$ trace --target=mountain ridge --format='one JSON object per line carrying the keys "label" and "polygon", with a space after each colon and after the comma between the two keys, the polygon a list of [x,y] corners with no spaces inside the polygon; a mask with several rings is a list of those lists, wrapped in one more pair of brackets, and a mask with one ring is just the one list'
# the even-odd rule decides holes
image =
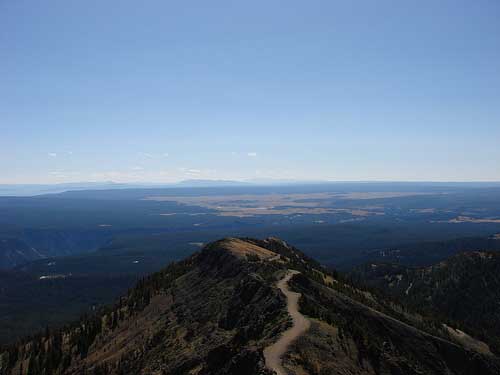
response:
{"label": "mountain ridge", "polygon": [[[284,241],[274,238],[262,240],[243,238],[227,238],[207,244],[202,250],[185,259],[143,279],[114,305],[61,330],[51,330],[3,350],[0,356],[0,374],[244,374],[272,374],[272,370],[266,368],[263,350],[276,342],[292,323],[288,313],[286,297],[276,285],[291,269],[300,272],[288,280],[290,290],[300,294],[299,309],[311,322],[311,327],[294,341],[281,359],[286,371],[293,374],[328,374],[339,373],[374,374],[441,374],[447,371],[451,374],[493,374],[500,370],[500,362],[496,356],[471,350],[449,340],[442,331],[437,330],[434,336],[421,330],[432,328],[432,324],[419,323],[421,327],[410,326],[408,322],[417,324],[418,318],[351,286],[336,274],[327,270]],[[409,342],[402,340],[407,335]]]}

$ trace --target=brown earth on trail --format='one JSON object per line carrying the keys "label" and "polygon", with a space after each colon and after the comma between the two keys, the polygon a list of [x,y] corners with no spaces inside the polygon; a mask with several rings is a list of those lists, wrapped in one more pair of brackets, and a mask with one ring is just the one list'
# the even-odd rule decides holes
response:
{"label": "brown earth on trail", "polygon": [[282,334],[279,340],[270,346],[264,349],[264,356],[267,367],[275,371],[277,375],[286,375],[287,373],[282,365],[282,357],[288,350],[292,343],[309,329],[310,324],[309,320],[302,315],[299,311],[298,302],[301,295],[302,294],[290,291],[288,287],[288,281],[295,275],[299,273],[299,271],[289,270],[285,277],[280,280],[276,285],[287,298],[287,308],[288,312],[292,318],[292,326]]}

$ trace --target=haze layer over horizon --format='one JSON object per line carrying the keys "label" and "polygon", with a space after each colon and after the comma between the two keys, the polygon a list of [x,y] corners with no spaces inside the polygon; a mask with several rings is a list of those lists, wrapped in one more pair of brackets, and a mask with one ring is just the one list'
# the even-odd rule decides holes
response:
{"label": "haze layer over horizon", "polygon": [[0,183],[56,183],[85,181],[148,182],[167,183],[188,179],[262,180],[271,179],[289,180],[500,181],[500,3],[489,1],[422,1],[417,3],[382,0],[374,2],[330,1],[257,1],[243,4],[226,1],[193,4],[154,1],[139,5],[133,1],[93,1],[79,2],[56,0],[49,4],[18,1],[0,4],[0,168]]}

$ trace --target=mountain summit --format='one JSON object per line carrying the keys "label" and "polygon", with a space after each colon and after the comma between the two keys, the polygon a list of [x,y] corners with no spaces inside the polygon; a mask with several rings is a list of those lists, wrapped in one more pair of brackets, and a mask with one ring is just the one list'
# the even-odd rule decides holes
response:
{"label": "mountain summit", "polygon": [[7,374],[248,374],[472,374],[499,374],[500,359],[488,350],[467,349],[448,335],[439,322],[410,312],[402,307],[354,287],[333,272],[329,272],[294,247],[277,238],[257,239],[227,238],[206,245],[201,251],[142,280],[114,305],[63,329],[51,330],[3,350],[0,356],[0,374]]}

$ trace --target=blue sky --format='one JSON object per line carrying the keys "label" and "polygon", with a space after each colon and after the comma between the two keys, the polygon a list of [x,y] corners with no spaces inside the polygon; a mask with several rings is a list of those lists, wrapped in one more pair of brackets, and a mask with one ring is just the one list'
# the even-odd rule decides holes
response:
{"label": "blue sky", "polygon": [[463,1],[235,1],[86,1],[54,0],[49,2],[8,0],[0,1],[0,183],[42,183],[80,181],[134,181],[167,182],[190,178],[254,179],[258,178],[352,180],[500,180],[500,2],[493,0]]}

